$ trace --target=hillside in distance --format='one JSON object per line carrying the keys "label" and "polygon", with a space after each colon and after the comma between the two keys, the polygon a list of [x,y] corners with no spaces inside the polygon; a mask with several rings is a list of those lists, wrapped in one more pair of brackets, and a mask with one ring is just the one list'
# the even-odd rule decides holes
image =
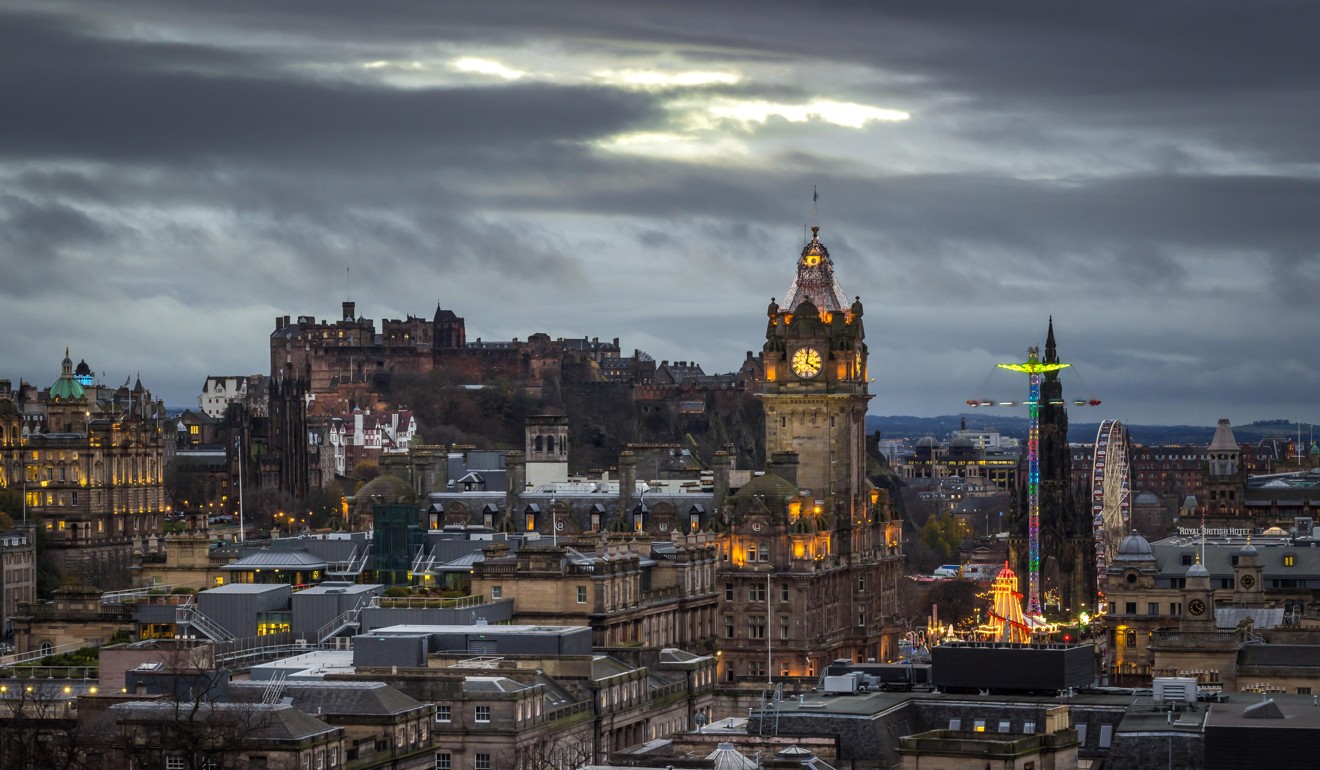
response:
{"label": "hillside in distance", "polygon": [[[994,430],[1006,436],[1025,440],[1028,429],[1027,417],[983,412],[929,417],[868,415],[866,423],[869,434],[879,430],[884,438],[911,439],[932,436],[943,441],[965,421],[968,430]],[[1173,445],[1208,446],[1214,434],[1215,426],[1164,425],[1127,425],[1131,442],[1146,445]],[[1256,443],[1262,439],[1275,437],[1296,438],[1298,424],[1280,419],[1232,426],[1235,437],[1242,443]],[[1092,443],[1099,428],[1099,422],[1069,422],[1069,439],[1071,443]],[[1310,426],[1303,424],[1302,441],[1310,441]]]}

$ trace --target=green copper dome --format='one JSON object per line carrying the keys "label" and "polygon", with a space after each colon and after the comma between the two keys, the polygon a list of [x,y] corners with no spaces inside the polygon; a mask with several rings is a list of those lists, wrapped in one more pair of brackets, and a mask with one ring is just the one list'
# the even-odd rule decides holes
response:
{"label": "green copper dome", "polygon": [[49,389],[49,396],[52,401],[76,401],[84,398],[84,387],[74,378],[73,365],[67,347],[65,356],[62,362],[62,369],[60,377]]}

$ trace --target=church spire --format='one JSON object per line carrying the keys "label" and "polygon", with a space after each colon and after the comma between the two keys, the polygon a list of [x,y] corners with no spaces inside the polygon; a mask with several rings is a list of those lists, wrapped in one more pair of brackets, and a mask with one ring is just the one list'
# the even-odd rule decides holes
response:
{"label": "church spire", "polygon": [[1050,315],[1046,342],[1045,347],[1045,354],[1044,363],[1059,363],[1052,321],[1052,315]]}

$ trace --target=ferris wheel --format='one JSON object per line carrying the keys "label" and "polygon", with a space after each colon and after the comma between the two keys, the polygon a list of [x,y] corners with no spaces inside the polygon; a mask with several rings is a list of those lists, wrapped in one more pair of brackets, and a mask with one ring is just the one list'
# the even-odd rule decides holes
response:
{"label": "ferris wheel", "polygon": [[1105,573],[1130,525],[1130,481],[1129,472],[1130,458],[1126,430],[1119,420],[1108,419],[1101,423],[1095,440],[1092,468],[1092,506],[1098,586],[1098,592],[1102,594]]}

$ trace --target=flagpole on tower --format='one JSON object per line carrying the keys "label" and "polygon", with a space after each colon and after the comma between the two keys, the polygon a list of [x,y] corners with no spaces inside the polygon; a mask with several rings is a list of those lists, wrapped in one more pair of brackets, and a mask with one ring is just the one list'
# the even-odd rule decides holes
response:
{"label": "flagpole on tower", "polygon": [[817,188],[813,184],[813,226],[818,226],[818,205],[817,207],[818,195]]}

